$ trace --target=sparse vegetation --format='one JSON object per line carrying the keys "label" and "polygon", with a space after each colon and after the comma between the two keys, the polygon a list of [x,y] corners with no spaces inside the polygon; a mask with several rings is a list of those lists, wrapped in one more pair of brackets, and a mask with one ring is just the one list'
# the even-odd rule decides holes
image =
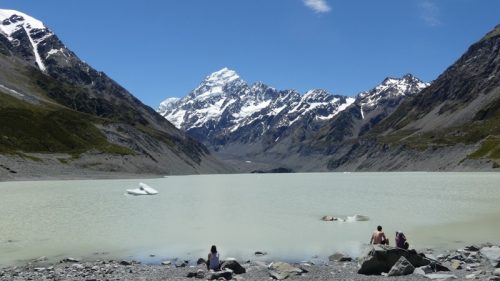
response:
{"label": "sparse vegetation", "polygon": [[[0,153],[15,154],[19,154],[19,152],[62,152],[77,155],[90,150],[95,150],[107,153],[125,155],[134,153],[127,148],[109,143],[105,137],[93,124],[100,120],[90,115],[84,114],[60,107],[49,105],[41,105],[37,106],[24,102],[5,94],[0,94]],[[33,160],[35,160],[34,157],[22,156]]]}
{"label": "sparse vegetation", "polygon": [[472,159],[485,158],[496,159],[500,159],[500,138],[495,136],[490,136],[482,142],[481,147],[476,151],[469,155],[468,157]]}
{"label": "sparse vegetation", "polygon": [[472,159],[484,158],[491,159],[500,159],[500,125],[496,119],[491,119],[483,121],[478,121],[456,128],[450,128],[428,132],[420,132],[408,130],[401,130],[378,138],[379,142],[390,145],[403,145],[408,148],[421,151],[431,148],[453,146],[457,144],[463,144],[467,145],[476,143],[483,141],[481,147],[475,152],[468,156]]}

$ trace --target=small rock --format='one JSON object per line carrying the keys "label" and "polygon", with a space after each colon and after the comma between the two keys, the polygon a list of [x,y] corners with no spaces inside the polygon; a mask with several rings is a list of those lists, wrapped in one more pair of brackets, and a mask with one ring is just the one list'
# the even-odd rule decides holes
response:
{"label": "small rock", "polygon": [[267,252],[261,251],[257,251],[253,254],[256,256],[262,256],[267,255]]}
{"label": "small rock", "polygon": [[127,266],[132,265],[132,262],[126,260],[122,260],[121,262],[120,260],[120,265],[124,265]]}
{"label": "small rock", "polygon": [[93,266],[91,269],[94,271],[98,271],[100,269],[99,266]]}
{"label": "small rock", "polygon": [[413,273],[413,274],[422,275],[427,275],[425,274],[430,273],[434,271],[426,272],[425,269],[426,268],[428,267],[424,266],[422,267],[415,268],[414,272]]}
{"label": "small rock", "polygon": [[78,259],[73,258],[69,257],[64,259],[60,262],[66,262],[73,263],[80,262],[80,260]]}
{"label": "small rock", "polygon": [[500,277],[498,276],[492,276],[488,278],[488,281],[500,281]]}
{"label": "small rock", "polygon": [[470,246],[466,246],[464,249],[464,250],[472,252],[476,252],[480,250],[480,248],[476,246],[472,245]]}
{"label": "small rock", "polygon": [[270,271],[270,276],[278,280],[282,280],[292,275],[299,275],[303,273],[303,269],[295,267],[287,263],[281,262],[274,262],[276,263],[272,263],[269,267]]}
{"label": "small rock", "polygon": [[399,259],[390,270],[388,273],[388,276],[401,276],[408,275],[413,273],[415,269],[413,265],[405,258],[402,255]]}
{"label": "small rock", "polygon": [[222,280],[231,280],[232,278],[232,273],[228,271],[220,271],[218,272],[214,272],[212,273],[208,276],[208,280],[220,280],[222,277]]}
{"label": "small rock", "polygon": [[451,263],[451,268],[455,269],[456,270],[462,269],[461,262],[458,260],[452,260]]}
{"label": "small rock", "polygon": [[163,265],[171,265],[171,261],[164,261],[160,263]]}
{"label": "small rock", "polygon": [[460,254],[458,255],[449,256],[447,259],[449,261],[456,260],[463,261],[466,259]]}
{"label": "small rock", "polygon": [[465,276],[465,278],[470,280],[471,279],[476,279],[476,275],[474,274],[469,274]]}
{"label": "small rock", "polygon": [[38,268],[34,268],[34,271],[39,272],[44,271],[47,269],[44,267],[36,267]]}
{"label": "small rock", "polygon": [[470,263],[472,264],[468,264],[466,267],[466,270],[469,271],[471,271],[479,267],[480,265],[480,263]]}
{"label": "small rock", "polygon": [[[436,262],[439,258],[439,256],[438,257],[437,257],[432,254],[425,253],[425,257],[432,260],[436,260]],[[442,255],[440,255],[441,257],[445,257]]]}
{"label": "small rock", "polygon": [[341,262],[352,261],[352,258],[343,253],[337,252],[330,256],[329,257],[329,261],[334,261]]}
{"label": "small rock", "polygon": [[480,251],[481,255],[482,255],[487,258],[494,267],[499,267],[500,263],[500,247],[494,246],[490,247],[483,247]]}
{"label": "small rock", "polygon": [[498,276],[500,276],[500,268],[496,268],[493,272],[493,275]]}
{"label": "small rock", "polygon": [[84,269],[84,266],[80,264],[76,263],[72,265],[72,268],[75,269],[79,270]]}
{"label": "small rock", "polygon": [[196,273],[196,276],[195,277],[199,279],[203,279],[205,276],[205,271],[201,269],[198,269]]}
{"label": "small rock", "polygon": [[205,264],[208,262],[202,258],[199,258],[197,261],[197,265]]}
{"label": "small rock", "polygon": [[41,256],[43,257],[40,257],[35,260],[37,262],[41,262],[46,261],[49,259],[45,256]]}
{"label": "small rock", "polygon": [[246,269],[239,264],[236,260],[226,260],[221,264],[221,268],[222,270],[226,269],[230,269],[231,270],[236,274],[241,274],[246,273]]}
{"label": "small rock", "polygon": [[187,263],[184,261],[180,261],[182,262],[176,262],[175,265],[176,268],[185,267],[187,266]]}
{"label": "small rock", "polygon": [[437,259],[438,260],[442,260],[440,261],[447,259],[448,256],[443,254],[441,254],[436,257]]}
{"label": "small rock", "polygon": [[324,221],[333,221],[336,219],[332,216],[323,216],[322,219]]}
{"label": "small rock", "polygon": [[448,274],[443,274],[431,273],[433,274],[428,274],[424,276],[432,280],[436,280],[443,281],[452,279],[456,279],[458,278],[454,275]]}

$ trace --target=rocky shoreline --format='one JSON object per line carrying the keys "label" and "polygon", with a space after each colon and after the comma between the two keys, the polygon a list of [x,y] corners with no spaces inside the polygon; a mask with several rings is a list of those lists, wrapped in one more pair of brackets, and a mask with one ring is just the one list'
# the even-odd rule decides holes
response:
{"label": "rocky shoreline", "polygon": [[500,247],[486,244],[479,246],[471,246],[438,254],[429,249],[422,253],[385,246],[372,246],[363,257],[353,259],[341,253],[336,253],[330,256],[328,262],[317,264],[310,262],[292,263],[292,264],[276,261],[249,261],[239,262],[233,259],[226,259],[221,265],[221,271],[215,272],[206,270],[205,261],[201,258],[196,261],[165,261],[160,264],[144,264],[140,262],[131,260],[106,260],[84,261],[72,258],[66,258],[55,263],[49,261],[44,257],[33,260],[21,266],[13,266],[0,269],[0,281],[23,280],[76,280],[80,281],[143,280],[282,280],[401,280],[415,281],[420,280],[477,280],[500,281]]}

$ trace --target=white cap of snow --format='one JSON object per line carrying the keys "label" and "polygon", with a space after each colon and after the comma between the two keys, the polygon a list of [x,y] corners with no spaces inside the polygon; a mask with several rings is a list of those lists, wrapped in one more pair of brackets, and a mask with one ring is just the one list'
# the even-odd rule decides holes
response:
{"label": "white cap of snow", "polygon": [[[21,24],[25,26],[30,29],[45,29],[46,27],[42,22],[24,13],[14,10],[0,9],[0,31],[10,37],[12,33],[13,33],[19,29]],[[13,16],[17,16],[19,17],[16,22],[12,23],[9,19]]]}

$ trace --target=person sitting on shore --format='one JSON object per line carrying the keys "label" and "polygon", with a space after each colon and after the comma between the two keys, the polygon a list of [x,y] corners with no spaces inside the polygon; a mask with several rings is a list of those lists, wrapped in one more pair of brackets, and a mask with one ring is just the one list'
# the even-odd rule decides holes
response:
{"label": "person sitting on shore", "polygon": [[215,245],[212,245],[210,252],[208,255],[207,264],[207,269],[210,270],[218,271],[220,266],[219,261],[219,254]]}
{"label": "person sitting on shore", "polygon": [[382,226],[378,225],[380,226],[377,226],[377,230],[373,232],[370,242],[370,244],[372,244],[377,245],[375,244],[389,245],[389,241],[386,237],[384,232],[382,230]]}
{"label": "person sitting on shore", "polygon": [[408,243],[406,238],[403,232],[402,231],[398,231],[397,230],[395,239],[396,245],[396,247],[404,249],[408,249],[409,247],[409,243]]}

